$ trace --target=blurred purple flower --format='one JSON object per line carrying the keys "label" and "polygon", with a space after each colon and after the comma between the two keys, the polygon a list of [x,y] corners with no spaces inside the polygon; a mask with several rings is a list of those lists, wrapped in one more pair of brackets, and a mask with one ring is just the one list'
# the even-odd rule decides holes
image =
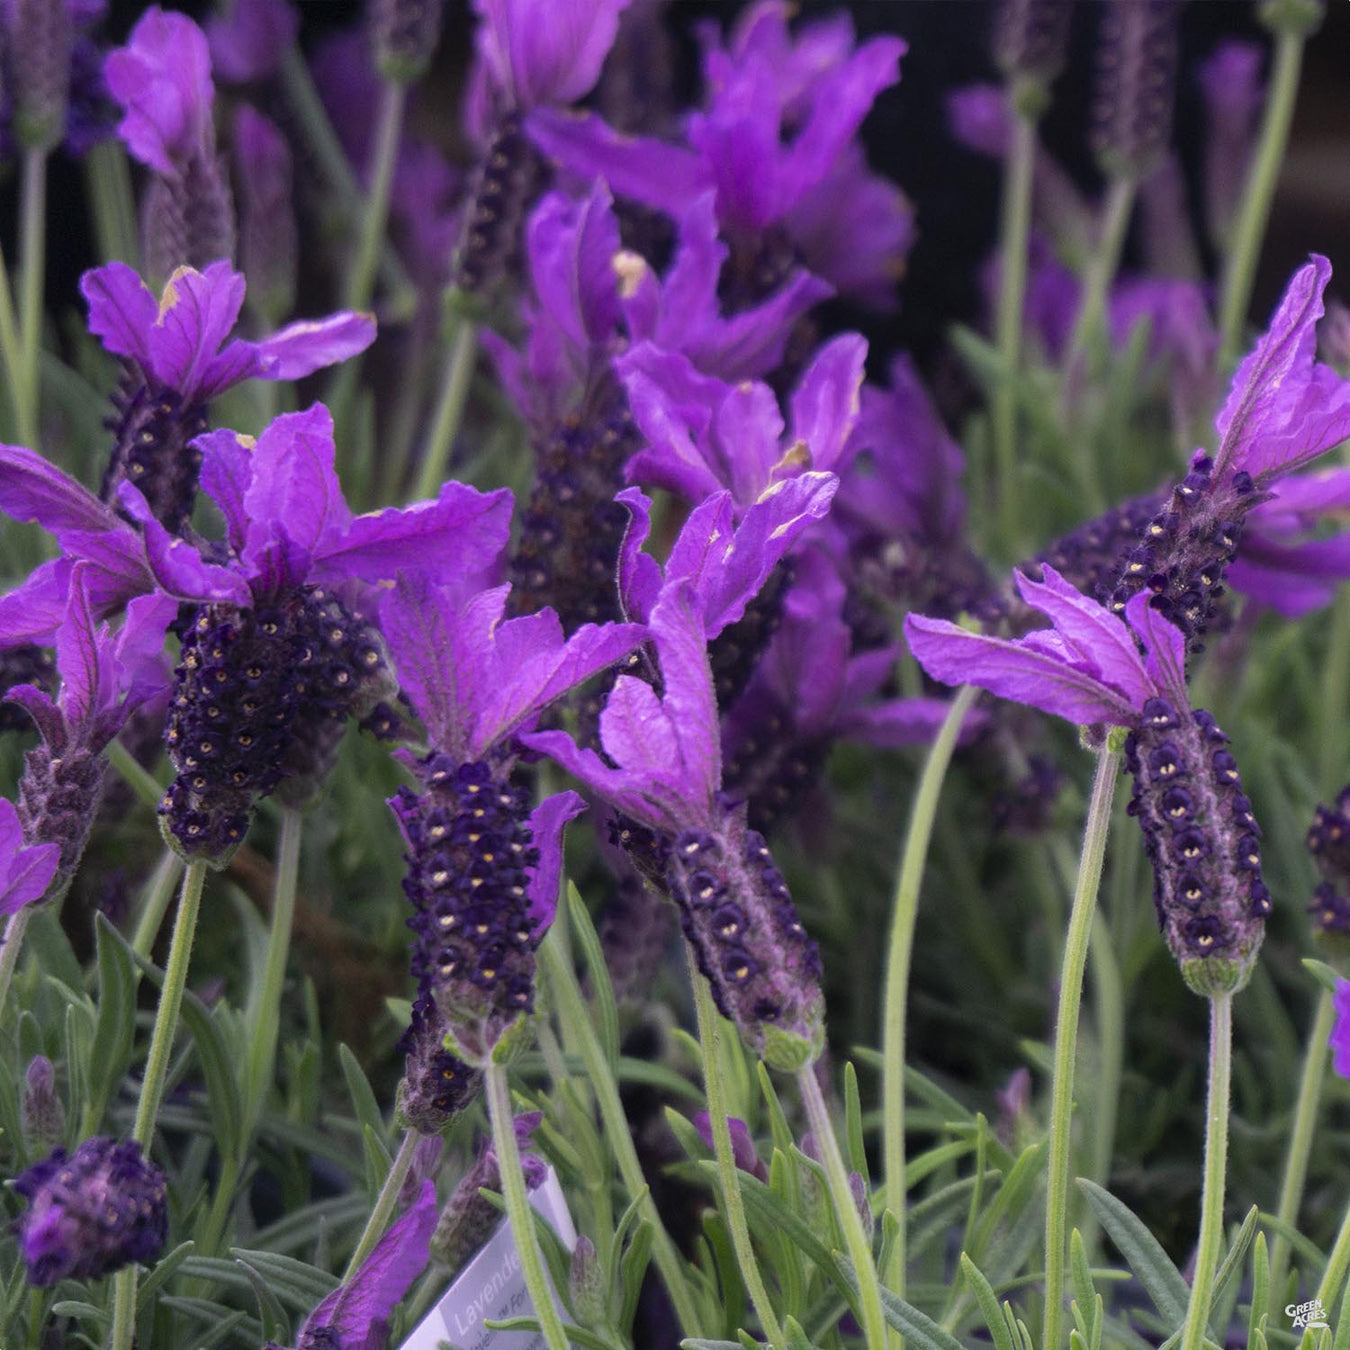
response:
{"label": "blurred purple flower", "polygon": [[241,190],[240,258],[255,308],[273,324],[291,312],[294,302],[298,249],[290,150],[278,127],[247,104],[240,104],[235,112],[233,147]]}
{"label": "blurred purple flower", "polygon": [[1207,138],[1204,147],[1203,170],[1203,198],[1206,227],[1212,243],[1222,252],[1226,252],[1229,232],[1245,186],[1260,113],[1266,99],[1261,73],[1263,53],[1259,45],[1231,39],[1221,42],[1199,68],[1198,79],[1204,103]]}
{"label": "blurred purple flower", "polygon": [[14,803],[0,797],[0,914],[10,915],[27,905],[41,899],[48,889],[58,867],[61,849],[56,843],[42,843],[25,847],[22,827]]}
{"label": "blurred purple flower", "polygon": [[[749,1173],[765,1184],[769,1182],[769,1173],[758,1153],[745,1121],[736,1117],[727,1117],[735,1165],[740,1170]],[[692,1119],[692,1123],[708,1149],[715,1149],[710,1112],[703,1110],[696,1113]]]}
{"label": "blurred purple flower", "polygon": [[289,0],[234,0],[225,13],[214,16],[207,24],[206,34],[211,62],[219,78],[229,83],[244,84],[265,81],[277,73],[283,59],[296,42],[300,24],[299,13]]}
{"label": "blurred purple flower", "polygon": [[428,1263],[430,1238],[436,1223],[437,1205],[435,1184],[425,1180],[413,1205],[387,1230],[350,1279],[324,1298],[311,1312],[300,1329],[295,1350],[327,1350],[334,1345],[344,1350],[372,1350],[385,1344],[393,1312]]}
{"label": "blurred purple flower", "polygon": [[132,1140],[120,1144],[105,1136],[86,1139],[71,1155],[61,1148],[23,1173],[14,1182],[14,1191],[30,1203],[16,1224],[29,1284],[46,1288],[63,1279],[98,1280],[132,1262],[149,1262],[160,1253],[168,1235],[167,1186],[162,1170],[143,1157],[140,1145]]}
{"label": "blurred purple flower", "polygon": [[1338,980],[1333,1001],[1337,1016],[1329,1041],[1329,1046],[1333,1053],[1333,1066],[1337,1074],[1350,1080],[1350,981]]}

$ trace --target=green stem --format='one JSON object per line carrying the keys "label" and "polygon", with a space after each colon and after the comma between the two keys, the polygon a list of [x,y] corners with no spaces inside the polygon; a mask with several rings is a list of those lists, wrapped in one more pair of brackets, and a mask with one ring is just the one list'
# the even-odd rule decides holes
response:
{"label": "green stem", "polygon": [[1097,336],[1105,317],[1107,295],[1118,268],[1138,185],[1133,176],[1113,179],[1107,193],[1100,235],[1084,276],[1082,297],[1064,363],[1067,380],[1071,382],[1092,340]]}
{"label": "green stem", "polygon": [[133,192],[126,152],[119,139],[110,138],[91,148],[84,161],[87,190],[92,203],[92,210],[100,257],[105,263],[116,259],[136,268],[138,264],[138,245]]}
{"label": "green stem", "polygon": [[280,839],[277,855],[270,932],[261,990],[250,1020],[250,1049],[245,1082],[243,1139],[251,1135],[273,1077],[279,1029],[279,1011],[289,952],[293,923],[302,831],[302,815],[297,809],[283,809]]}
{"label": "green stem", "polygon": [[[1335,1018],[1334,999],[1329,991],[1321,990],[1306,1046],[1292,1129],[1290,1134],[1277,1212],[1281,1225],[1292,1228],[1296,1225],[1305,1185],[1311,1149],[1319,1112],[1328,1056],[1328,1041]],[[1277,1230],[1271,1250],[1271,1288],[1277,1291],[1283,1289],[1290,1253],[1290,1243]]]}
{"label": "green stem", "polygon": [[33,908],[32,904],[24,906],[10,915],[5,926],[3,944],[0,948],[0,1019],[2,1017],[9,987],[16,969],[24,937]]}
{"label": "green stem", "polygon": [[904,1174],[906,1161],[904,1075],[908,986],[914,933],[922,881],[939,797],[963,720],[980,692],[973,685],[959,689],[928,753],[911,810],[894,896],[886,974],[882,1037],[883,1073],[883,1163],[889,1205],[899,1225],[883,1275],[887,1287],[903,1297],[907,1267]]}
{"label": "green stem", "polygon": [[[178,909],[132,1135],[148,1158],[187,978],[207,864],[199,860],[187,865],[180,894]],[[114,1311],[111,1350],[130,1350],[134,1329],[137,1275],[135,1263],[117,1273],[114,1288]]]}
{"label": "green stem", "polygon": [[3,361],[13,404],[18,439],[28,446],[35,438],[35,431],[21,392],[22,380],[22,346],[13,301],[8,271],[2,250],[0,250],[0,357]]}
{"label": "green stem", "polygon": [[361,1264],[373,1249],[387,1228],[396,1206],[401,1189],[414,1161],[416,1148],[421,1136],[417,1130],[409,1128],[406,1132],[385,1179],[370,1215],[350,1258],[342,1278],[343,1285],[350,1282]]}
{"label": "green stem", "polygon": [[[1331,1253],[1317,1295],[1325,1310],[1330,1309],[1339,1292],[1341,1284],[1350,1265],[1350,1209],[1348,1207]],[[1277,1290],[1281,1288],[1272,1281],[1271,1288]]]}
{"label": "green stem", "polygon": [[[1021,518],[1019,511],[1020,486],[1017,453],[1017,397],[1016,378],[1019,362],[1028,265],[1028,248],[1036,142],[1036,121],[1027,115],[1014,112],[1013,137],[1002,186],[1000,245],[1001,273],[996,320],[996,338],[1002,375],[994,396],[993,425],[997,473],[997,502],[1003,541],[1016,555]],[[1008,96],[1015,109],[1017,103],[1010,90]]]}
{"label": "green stem", "polygon": [[1201,1350],[1209,1312],[1214,1278],[1218,1267],[1223,1241],[1223,1215],[1229,1118],[1232,1026],[1231,993],[1212,996],[1205,1166],[1199,1241],[1181,1350]]}
{"label": "green stem", "polygon": [[863,1227],[840,1149],[813,1065],[807,1065],[797,1072],[796,1077],[812,1132],[819,1147],[833,1204],[858,1281],[861,1318],[867,1350],[883,1350],[887,1343],[887,1330],[871,1242]]}
{"label": "green stem", "polygon": [[[1113,1155],[1123,1061],[1125,1013],[1120,969],[1112,947],[1110,927],[1099,912],[1095,919],[1089,948],[1098,1050],[1098,1068],[1096,1088],[1096,1109],[1093,1122],[1091,1177],[1101,1186],[1108,1186]],[[1081,1226],[1086,1251],[1091,1252],[1096,1238],[1096,1225],[1095,1218]]]}
{"label": "green stem", "polygon": [[684,1337],[694,1337],[700,1333],[700,1316],[680,1256],[663,1223],[641,1169],[616,1084],[589,1015],[570,960],[564,948],[563,909],[538,950],[539,963],[572,1046],[580,1054],[597,1100],[607,1141],[615,1157],[630,1201],[643,1194],[642,1211],[654,1234],[654,1258],[669,1295]]}
{"label": "green stem", "polygon": [[731,1141],[720,1061],[721,1022],[707,981],[700,972],[692,948],[685,944],[694,996],[707,1100],[723,1207],[738,1265],[765,1334],[774,1349],[785,1348],[784,1334],[761,1274],[750,1237]]}
{"label": "green stem", "polygon": [[475,368],[477,351],[477,326],[467,317],[459,315],[452,345],[444,373],[440,395],[426,445],[413,499],[420,500],[434,496],[443,484],[453,442],[461,420]]}
{"label": "green stem", "polygon": [[22,403],[27,412],[20,417],[21,424],[26,416],[31,439],[26,443],[36,451],[39,432],[39,360],[43,319],[43,299],[45,275],[46,180],[47,150],[31,149],[24,154],[21,205],[20,256],[20,333],[22,344]]}
{"label": "green stem", "polygon": [[1056,1024],[1047,1185],[1044,1349],[1058,1350],[1063,1308],[1067,1230],[1071,1129],[1075,1055],[1084,974],[1111,817],[1111,809],[1121,756],[1118,751],[1106,747],[1099,752],[1063,957]]}
{"label": "green stem", "polygon": [[1252,165],[1249,172],[1225,267],[1219,320],[1220,344],[1218,367],[1221,372],[1232,366],[1239,356],[1257,263],[1271,208],[1275,186],[1285,153],[1298,90],[1306,31],[1284,27],[1278,35],[1271,81]]}
{"label": "green stem", "polygon": [[506,1067],[489,1059],[484,1069],[487,1104],[508,1219],[521,1262],[521,1271],[549,1350],[569,1350],[569,1344],[546,1276],[524,1180],[516,1137]]}
{"label": "green stem", "polygon": [[133,791],[139,800],[144,804],[157,809],[165,794],[165,788],[153,774],[139,763],[128,749],[119,740],[115,739],[108,744],[105,752],[111,765]]}
{"label": "green stem", "polygon": [[139,955],[148,959],[152,950],[183,868],[183,861],[177,853],[166,847],[148,888],[132,941],[132,948]]}
{"label": "green stem", "polygon": [[348,274],[344,302],[347,308],[361,310],[369,307],[379,256],[384,243],[393,179],[407,98],[407,86],[397,81],[386,81],[383,85],[376,129],[370,177],[371,187],[366,201],[357,255]]}

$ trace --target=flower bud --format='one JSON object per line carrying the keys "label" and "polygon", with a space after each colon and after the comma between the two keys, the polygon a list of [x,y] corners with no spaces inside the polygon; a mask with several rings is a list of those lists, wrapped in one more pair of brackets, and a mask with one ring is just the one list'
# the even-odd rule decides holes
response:
{"label": "flower bud", "polygon": [[571,1258],[569,1277],[569,1301],[571,1308],[581,1325],[592,1329],[603,1326],[609,1321],[602,1272],[594,1244],[583,1234],[578,1236]]}
{"label": "flower bud", "polygon": [[45,1156],[58,1147],[65,1135],[65,1113],[61,1098],[56,1088],[54,1068],[50,1060],[41,1055],[34,1057],[27,1070],[20,1105],[20,1123],[25,1150],[31,1156]]}

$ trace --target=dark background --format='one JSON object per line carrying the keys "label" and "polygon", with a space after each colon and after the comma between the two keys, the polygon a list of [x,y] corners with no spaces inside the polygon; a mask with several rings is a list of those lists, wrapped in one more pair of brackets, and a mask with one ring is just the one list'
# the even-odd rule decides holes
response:
{"label": "dark background", "polygon": [[[959,147],[946,132],[944,96],[955,87],[996,76],[986,50],[994,6],[989,0],[854,0],[850,7],[861,36],[893,31],[908,40],[900,84],[880,97],[863,131],[872,164],[899,182],[916,206],[918,230],[897,314],[882,317],[846,310],[832,316],[864,330],[874,346],[873,368],[879,372],[890,349],[913,349],[925,365],[933,359],[951,322],[975,320],[980,310],[975,271],[993,244],[997,226],[998,171],[993,163]],[[1326,252],[1335,264],[1350,233],[1350,83],[1344,56],[1350,49],[1350,8],[1343,1],[1331,4],[1321,29],[1308,44],[1304,80],[1257,285],[1252,317],[1258,322],[1266,315],[1291,270],[1312,250]],[[1194,189],[1203,134],[1195,67],[1224,37],[1246,37],[1270,47],[1270,40],[1246,0],[1191,0],[1183,8],[1174,140]],[[1044,141],[1086,188],[1099,181],[1084,142],[1096,27],[1105,6],[1097,0],[1080,0],[1074,13],[1069,61],[1055,88],[1055,102],[1043,124]],[[48,296],[57,310],[76,305],[78,274],[93,262],[81,174],[61,153],[52,159]],[[468,56],[474,19],[465,0],[450,0],[433,78],[446,91],[458,88]],[[671,27],[681,34],[679,79],[691,97],[696,89],[696,52],[687,31],[694,20],[712,16],[729,23],[743,6],[714,0],[675,0],[669,9]],[[328,32],[360,21],[362,6],[354,0],[310,0],[302,5],[302,46],[310,48]],[[119,43],[147,6],[139,0],[114,0],[103,32]],[[0,198],[8,257],[13,256],[13,175]],[[802,20],[839,9],[839,5],[810,0],[800,6]],[[454,98],[444,92],[424,102],[453,119]],[[201,22],[213,7],[200,1],[179,6]],[[302,312],[327,308],[332,297],[315,296]],[[418,131],[439,135],[423,113]],[[443,133],[447,148],[456,144],[452,126]]]}

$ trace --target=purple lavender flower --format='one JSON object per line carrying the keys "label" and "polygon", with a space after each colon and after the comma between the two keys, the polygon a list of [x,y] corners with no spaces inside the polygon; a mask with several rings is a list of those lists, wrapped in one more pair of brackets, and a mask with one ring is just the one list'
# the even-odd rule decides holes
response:
{"label": "purple lavender flower", "polygon": [[[350,1279],[324,1298],[307,1317],[298,1334],[295,1350],[371,1350],[386,1343],[391,1315],[428,1262],[430,1238],[436,1222],[437,1205],[435,1184],[427,1179],[413,1204],[384,1234]],[[269,1350],[280,1350],[272,1342]]]}
{"label": "purple lavender flower", "polygon": [[114,501],[119,484],[131,481],[146,498],[159,522],[179,534],[191,515],[201,455],[191,442],[205,431],[208,403],[249,377],[291,381],[362,352],[375,339],[374,317],[345,311],[320,320],[296,322],[259,342],[230,337],[246,295],[244,276],[222,261],[210,264],[202,272],[182,267],[171,277],[158,301],[132,269],[118,261],[85,273],[80,287],[89,305],[89,328],[107,350],[126,361],[126,379],[116,399],[115,446],[102,486],[103,500]]}
{"label": "purple lavender flower", "polygon": [[1292,279],[1266,333],[1235,371],[1229,394],[1214,423],[1219,445],[1214,457],[1198,451],[1185,478],[1174,487],[1165,505],[1146,525],[1136,545],[1123,560],[1110,596],[1111,609],[1120,614],[1132,596],[1151,591],[1154,604],[1184,632],[1192,648],[1210,624],[1247,517],[1277,481],[1326,452],[1350,434],[1350,383],[1315,361],[1315,330],[1331,268],[1325,259],[1315,255]]}
{"label": "purple lavender flower", "polygon": [[604,756],[578,746],[563,732],[538,732],[522,737],[522,743],[557,760],[627,818],[619,822],[618,838],[647,880],[660,886],[678,905],[686,935],[723,1014],[735,1022],[744,1040],[772,1066],[793,1071],[819,1054],[824,1034],[819,955],[796,915],[788,890],[760,834],[746,827],[744,810],[729,809],[720,798],[721,758],[717,706],[695,584],[685,577],[668,582],[652,608],[649,626],[659,664],[663,695],[637,676],[620,675],[599,721]]}
{"label": "purple lavender flower", "polygon": [[[500,1209],[481,1197],[481,1190],[501,1191],[500,1164],[490,1143],[485,1141],[474,1164],[466,1171],[441,1212],[430,1241],[431,1257],[452,1274],[457,1273],[469,1258],[480,1249],[505,1220]],[[547,1163],[529,1148],[533,1133],[542,1120],[542,1112],[517,1114],[513,1122],[526,1188],[532,1190],[542,1184],[547,1175]]]}
{"label": "purple lavender flower", "polygon": [[1178,48],[1177,25],[1181,7],[1177,0],[1115,0],[1103,15],[1098,50],[1098,75],[1093,109],[1092,146],[1105,172],[1116,177],[1142,177],[1166,147],[1170,135]]}
{"label": "purple lavender flower", "polygon": [[199,267],[233,253],[234,225],[227,172],[217,158],[213,120],[214,92],[207,39],[200,28],[184,15],[152,6],[135,25],[126,46],[109,54],[103,70],[109,90],[125,111],[118,131],[132,156],[157,173],[142,205],[144,255],[151,276],[167,277],[180,265]]}
{"label": "purple lavender flower", "polygon": [[1204,995],[1240,989],[1249,978],[1273,901],[1260,873],[1259,832],[1225,736],[1207,711],[1190,707],[1184,680],[1185,640],[1147,594],[1133,596],[1125,608],[1128,625],[1098,603],[1081,595],[1047,564],[1043,584],[1016,575],[1022,600],[1051,619],[1053,626],[1012,641],[973,633],[943,621],[909,615],[904,628],[912,653],[929,675],[951,685],[967,683],[1078,723],[1106,723],[1130,729],[1125,745],[1126,767],[1135,780],[1130,812],[1139,820],[1154,873],[1154,898],[1161,928],[1189,986]]}
{"label": "purple lavender flower", "polygon": [[[64,895],[78,867],[103,788],[107,768],[102,752],[138,707],[167,690],[167,673],[161,656],[166,631],[178,608],[174,601],[158,594],[131,600],[121,632],[115,638],[106,626],[96,627],[90,589],[91,564],[67,566],[68,584],[64,616],[55,636],[60,688],[55,698],[35,685],[21,685],[8,690],[7,697],[27,710],[43,740],[25,755],[17,817],[28,843],[57,846],[60,861],[43,892],[55,899]],[[30,856],[27,865],[30,882],[46,865],[46,855]]]}
{"label": "purple lavender flower", "polygon": [[1333,1066],[1337,1074],[1350,1080],[1350,981],[1340,980],[1337,985],[1334,997],[1337,1018],[1330,1037],[1329,1046],[1333,1052]]}
{"label": "purple lavender flower", "polygon": [[140,1145],[134,1141],[119,1143],[103,1136],[85,1140],[71,1155],[61,1148],[20,1175],[13,1184],[16,1192],[30,1203],[16,1225],[30,1285],[45,1287],[64,1279],[99,1279],[132,1262],[148,1262],[158,1255],[167,1238],[167,1184],[160,1169],[142,1156]]}
{"label": "purple lavender flower", "polygon": [[300,23],[299,13],[288,0],[235,0],[226,13],[213,16],[207,24],[206,33],[211,64],[217,76],[230,83],[246,84],[264,81],[276,74],[283,58],[294,45],[298,35]]}
{"label": "purple lavender flower", "polygon": [[55,842],[25,846],[22,825],[14,804],[0,797],[0,914],[8,915],[42,898],[49,888],[59,865],[61,849]]}
{"label": "purple lavender flower", "polygon": [[[424,579],[403,577],[381,600],[380,618],[405,694],[426,725],[431,752],[423,758],[400,756],[422,784],[422,793],[403,787],[389,802],[404,835],[409,872],[404,889],[416,910],[410,923],[418,937],[412,968],[422,993],[432,993],[459,1056],[475,1065],[533,1008],[534,948],[553,917],[561,859],[561,828],[585,807],[576,793],[559,793],[529,812],[529,794],[510,780],[515,758],[513,739],[549,704],[630,651],[644,635],[635,625],[585,626],[566,641],[556,615],[548,610],[504,622],[507,587],[462,596]],[[504,520],[487,553],[498,551],[505,542]]]}
{"label": "purple lavender flower", "polygon": [[777,288],[790,268],[800,263],[850,297],[888,309],[912,234],[909,204],[897,188],[872,175],[852,139],[878,93],[896,82],[905,43],[892,36],[874,38],[855,49],[851,27],[842,19],[806,26],[793,38],[783,5],[762,3],[745,10],[724,49],[711,32],[704,37],[704,74],[709,93],[706,109],[687,118],[688,146],[617,134],[595,116],[575,117],[542,107],[529,117],[529,133],[546,154],[583,178],[604,177],[614,192],[678,218],[701,192],[714,188],[718,221],[731,244],[732,256],[724,285],[733,310]]}

